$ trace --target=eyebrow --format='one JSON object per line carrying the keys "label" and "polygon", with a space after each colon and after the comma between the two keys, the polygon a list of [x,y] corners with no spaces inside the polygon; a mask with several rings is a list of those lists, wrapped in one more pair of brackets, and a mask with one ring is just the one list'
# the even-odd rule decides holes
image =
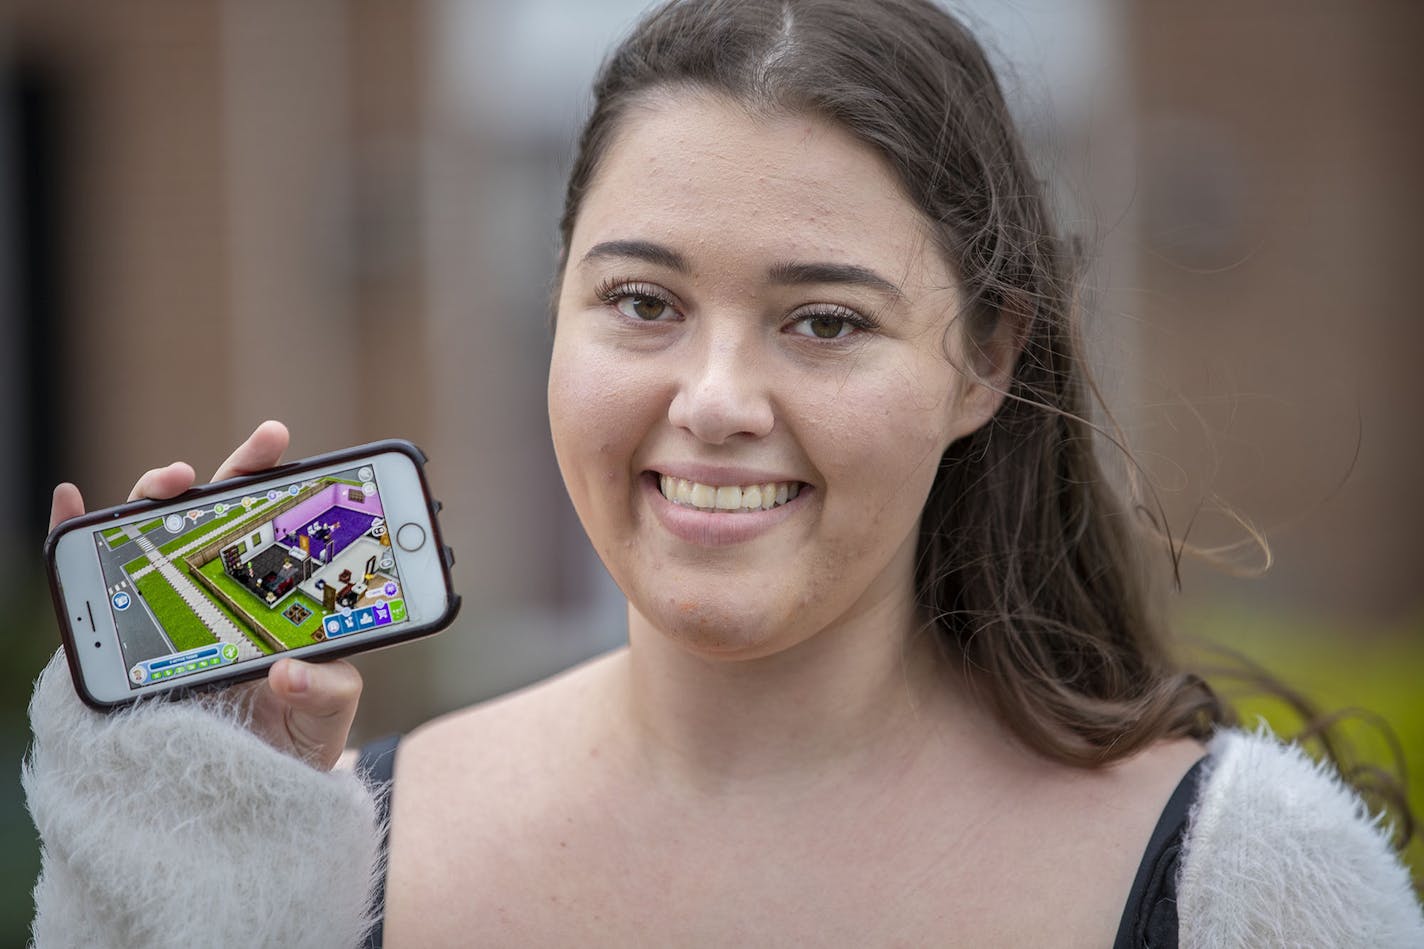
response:
{"label": "eyebrow", "polygon": [[614,240],[597,244],[588,251],[581,260],[581,264],[600,259],[613,258],[634,258],[683,273],[691,272],[685,257],[674,250],[652,242],[640,240]]}
{"label": "eyebrow", "polygon": [[821,262],[784,262],[773,265],[768,272],[773,283],[785,285],[818,284],[835,284],[859,286],[899,299],[904,295],[899,286],[870,269],[858,265]]}
{"label": "eyebrow", "polygon": [[[851,264],[824,262],[779,262],[767,269],[771,283],[783,285],[830,284],[860,286],[900,300],[905,295],[899,286],[869,268]],[[685,274],[691,272],[691,268],[684,256],[671,248],[645,240],[628,239],[602,242],[593,246],[582,258],[581,264],[601,259],[620,258],[633,258]]]}

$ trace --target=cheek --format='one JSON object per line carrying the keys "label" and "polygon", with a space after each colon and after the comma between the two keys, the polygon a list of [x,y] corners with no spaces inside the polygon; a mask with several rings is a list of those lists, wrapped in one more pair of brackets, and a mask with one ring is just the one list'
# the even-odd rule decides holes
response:
{"label": "cheek", "polygon": [[897,546],[917,522],[943,452],[955,430],[954,374],[945,364],[932,360],[921,366],[911,359],[884,372],[864,373],[864,383],[846,385],[822,408],[816,429],[824,433],[822,471],[829,489],[827,512],[832,528],[847,535],[862,534],[859,545],[847,538],[856,555],[867,555],[872,547]]}
{"label": "cheek", "polygon": [[580,502],[608,487],[621,485],[629,474],[629,461],[636,445],[656,416],[653,396],[616,356],[595,347],[557,340],[550,364],[548,400],[551,433],[557,460],[566,483],[580,515],[587,515]]}

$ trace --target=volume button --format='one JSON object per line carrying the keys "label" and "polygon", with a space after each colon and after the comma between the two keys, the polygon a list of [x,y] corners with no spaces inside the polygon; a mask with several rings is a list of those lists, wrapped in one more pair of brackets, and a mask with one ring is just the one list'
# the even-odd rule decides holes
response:
{"label": "volume button", "polygon": [[455,564],[455,556],[452,547],[449,545],[444,545],[442,551],[445,563],[448,568],[452,568]]}

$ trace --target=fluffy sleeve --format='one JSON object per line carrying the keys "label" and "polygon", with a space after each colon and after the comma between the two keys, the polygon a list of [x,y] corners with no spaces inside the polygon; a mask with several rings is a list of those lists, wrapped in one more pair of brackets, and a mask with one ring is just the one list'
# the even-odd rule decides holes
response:
{"label": "fluffy sleeve", "polygon": [[357,947],[366,927],[379,839],[373,797],[353,773],[324,773],[271,747],[242,727],[241,710],[214,702],[150,700],[115,714],[96,713],[78,701],[61,651],[39,677],[29,710],[35,739],[21,773],[28,806],[40,835],[42,865],[35,891],[34,944],[38,947]]}
{"label": "fluffy sleeve", "polygon": [[1296,746],[1283,744],[1264,730],[1255,734],[1227,730],[1211,741],[1210,770],[1191,814],[1183,846],[1178,897],[1182,949],[1216,949],[1323,946],[1367,949],[1424,948],[1424,920],[1407,872],[1390,846],[1388,827],[1369,815],[1362,801],[1327,764],[1317,764]]}

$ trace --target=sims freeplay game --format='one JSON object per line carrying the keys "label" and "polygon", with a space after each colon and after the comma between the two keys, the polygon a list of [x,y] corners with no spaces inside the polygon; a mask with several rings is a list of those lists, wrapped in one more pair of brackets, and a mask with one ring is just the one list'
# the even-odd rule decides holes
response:
{"label": "sims freeplay game", "polygon": [[390,539],[371,467],[362,467],[245,496],[235,496],[187,511],[94,532],[111,606],[132,686],[192,673],[404,621],[407,615]]}

